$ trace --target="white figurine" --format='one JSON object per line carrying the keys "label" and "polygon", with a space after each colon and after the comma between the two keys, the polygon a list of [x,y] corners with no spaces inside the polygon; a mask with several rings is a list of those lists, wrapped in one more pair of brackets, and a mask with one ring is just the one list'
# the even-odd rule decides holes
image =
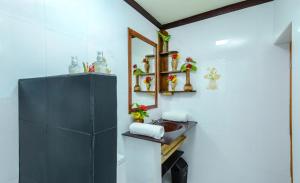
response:
{"label": "white figurine", "polygon": [[108,75],[111,71],[110,68],[108,68],[106,60],[103,55],[103,52],[98,52],[97,57],[97,61],[94,63],[95,67],[95,72],[100,73],[108,73]]}
{"label": "white figurine", "polygon": [[81,68],[78,64],[78,60],[77,57],[71,57],[71,63],[69,67],[69,74],[73,74],[80,73],[81,72]]}

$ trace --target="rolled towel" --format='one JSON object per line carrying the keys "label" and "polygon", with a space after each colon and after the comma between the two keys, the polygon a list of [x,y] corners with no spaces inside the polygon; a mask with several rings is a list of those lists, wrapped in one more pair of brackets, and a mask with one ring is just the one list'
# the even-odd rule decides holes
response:
{"label": "rolled towel", "polygon": [[130,132],[130,133],[140,135],[148,136],[156,139],[160,139],[164,136],[164,132],[165,132],[163,127],[161,126],[148,124],[138,123],[132,123],[129,128]]}
{"label": "rolled towel", "polygon": [[173,111],[171,112],[164,112],[162,115],[162,119],[167,120],[181,122],[187,122],[188,120],[188,114],[184,112],[177,112]]}

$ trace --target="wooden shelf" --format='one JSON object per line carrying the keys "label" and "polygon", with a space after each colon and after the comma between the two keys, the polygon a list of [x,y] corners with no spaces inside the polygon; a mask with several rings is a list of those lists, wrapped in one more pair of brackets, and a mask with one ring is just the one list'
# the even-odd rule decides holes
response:
{"label": "wooden shelf", "polygon": [[148,93],[152,94],[153,93],[154,95],[155,91],[135,91],[133,92],[140,93]]}
{"label": "wooden shelf", "polygon": [[162,52],[161,51],[160,56],[168,56],[179,52],[177,51],[170,51],[166,52]]}
{"label": "wooden shelf", "polygon": [[160,93],[162,93],[164,95],[171,96],[169,95],[174,95],[176,93],[194,93],[198,91],[194,90],[192,91],[160,91]]}
{"label": "wooden shelf", "polygon": [[144,57],[149,58],[155,58],[155,55],[147,55]]}
{"label": "wooden shelf", "polygon": [[153,75],[154,77],[155,73],[145,73],[140,75],[141,76],[146,76]]}
{"label": "wooden shelf", "polygon": [[161,74],[174,74],[187,73],[184,71],[179,71],[181,70],[177,71],[163,71],[159,73]]}

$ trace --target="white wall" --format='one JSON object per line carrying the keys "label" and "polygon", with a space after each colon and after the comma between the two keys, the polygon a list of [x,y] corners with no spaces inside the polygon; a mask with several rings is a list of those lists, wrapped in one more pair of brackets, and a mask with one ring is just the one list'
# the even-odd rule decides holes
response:
{"label": "white wall", "polygon": [[[214,183],[218,182],[229,183],[288,183],[290,179],[289,171],[289,74],[288,49],[287,45],[282,48],[275,46],[273,34],[274,21],[273,2],[250,8],[169,30],[169,34],[173,35],[171,43],[172,50],[178,50],[182,55],[182,59],[190,56],[197,60],[200,68],[199,72],[193,74],[192,83],[197,90],[197,94],[184,94],[171,97],[161,97],[162,110],[177,110],[188,111],[194,120],[199,122],[198,126],[189,134],[189,141],[184,145],[185,157],[189,164],[189,183]],[[203,77],[207,72],[207,67],[216,67],[221,75],[219,82],[219,90],[215,91],[206,90],[207,82]],[[216,46],[216,40],[229,40],[228,45]]]}
{"label": "white wall", "polygon": [[300,94],[300,64],[299,60],[300,60],[299,54],[300,48],[300,1],[298,0],[275,0],[275,35],[277,36],[282,33],[282,32],[291,22],[292,26],[292,41],[293,47],[292,45],[293,53],[292,57],[293,59],[293,116],[293,143],[294,165],[294,183],[300,183],[300,124]]}
{"label": "white wall", "polygon": [[[16,183],[18,179],[18,119],[17,80],[21,78],[61,74],[65,74],[68,72],[67,68],[70,62],[70,56],[78,56],[80,60],[91,61],[95,60],[97,51],[103,50],[106,58],[113,71],[118,77],[118,114],[119,136],[118,140],[119,146],[119,151],[123,152],[123,141],[120,133],[125,131],[131,119],[128,115],[127,108],[127,26],[132,28],[154,41],[157,39],[156,32],[156,28],[123,1],[117,0],[0,0],[0,61],[1,65],[0,70],[0,113],[1,117],[0,124],[0,183]],[[153,110],[150,112],[156,114],[160,110]]]}

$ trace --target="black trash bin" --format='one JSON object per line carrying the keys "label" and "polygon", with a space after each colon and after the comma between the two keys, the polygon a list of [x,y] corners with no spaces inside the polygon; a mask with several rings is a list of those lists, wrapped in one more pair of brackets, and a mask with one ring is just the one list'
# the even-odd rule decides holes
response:
{"label": "black trash bin", "polygon": [[188,165],[186,161],[182,158],[180,158],[177,162],[172,168],[171,170],[172,178],[172,183],[187,183],[188,169]]}

